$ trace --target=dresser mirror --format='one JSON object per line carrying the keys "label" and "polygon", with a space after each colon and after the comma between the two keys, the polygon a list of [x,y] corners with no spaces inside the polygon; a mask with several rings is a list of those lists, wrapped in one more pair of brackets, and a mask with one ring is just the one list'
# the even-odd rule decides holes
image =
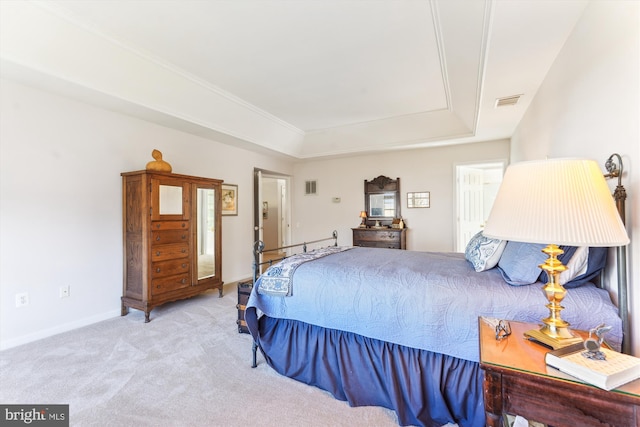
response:
{"label": "dresser mirror", "polygon": [[372,180],[364,180],[365,209],[367,216],[366,222],[369,227],[378,224],[382,226],[388,226],[392,224],[394,218],[400,218],[401,214],[400,191],[400,178],[392,179],[382,175]]}
{"label": "dresser mirror", "polygon": [[185,184],[174,178],[163,178],[151,179],[151,202],[152,206],[151,213],[151,218],[153,221],[170,220],[187,220],[190,216],[190,210],[188,207],[190,203],[190,198],[196,196],[191,194],[190,190],[190,186]]}
{"label": "dresser mirror", "polygon": [[395,200],[395,194],[391,193],[386,193],[382,194],[373,194],[369,195],[369,203],[370,205],[368,213],[368,217],[394,217],[396,205]]}
{"label": "dresser mirror", "polygon": [[164,185],[159,185],[159,211],[160,215],[182,215],[183,211],[182,186]]}
{"label": "dresser mirror", "polygon": [[197,209],[196,237],[197,243],[196,247],[198,256],[196,256],[198,280],[213,276],[215,275],[215,240],[216,236],[215,231],[216,221],[215,208],[216,210],[215,202],[216,198],[215,189],[203,188],[198,187],[196,191]]}

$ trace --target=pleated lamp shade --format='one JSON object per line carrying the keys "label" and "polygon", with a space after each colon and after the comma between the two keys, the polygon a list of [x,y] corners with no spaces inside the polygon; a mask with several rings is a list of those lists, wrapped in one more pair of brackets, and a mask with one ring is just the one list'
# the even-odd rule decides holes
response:
{"label": "pleated lamp shade", "polygon": [[598,247],[621,246],[629,243],[629,239],[602,172],[595,161],[582,159],[553,159],[547,160],[522,162],[511,165],[507,169],[483,233],[488,237],[521,242],[575,246],[589,246]]}

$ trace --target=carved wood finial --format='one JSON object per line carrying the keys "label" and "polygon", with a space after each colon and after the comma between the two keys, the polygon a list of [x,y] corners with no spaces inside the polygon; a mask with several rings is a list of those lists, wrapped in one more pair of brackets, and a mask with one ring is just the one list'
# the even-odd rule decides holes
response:
{"label": "carved wood finial", "polygon": [[381,189],[382,189],[388,184],[394,182],[392,181],[395,181],[388,177],[381,175],[377,177],[370,181],[371,184],[376,185]]}
{"label": "carved wood finial", "polygon": [[152,156],[155,160],[147,163],[146,170],[149,170],[163,172],[171,172],[172,168],[170,164],[162,159],[162,154],[159,150],[155,149],[152,152]]}

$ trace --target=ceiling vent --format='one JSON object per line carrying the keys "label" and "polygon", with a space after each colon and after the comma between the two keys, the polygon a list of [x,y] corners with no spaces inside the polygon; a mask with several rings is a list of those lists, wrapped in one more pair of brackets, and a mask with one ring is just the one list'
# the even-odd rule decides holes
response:
{"label": "ceiling vent", "polygon": [[496,99],[495,106],[495,107],[510,106],[517,104],[519,100],[522,95],[521,94],[519,95],[515,95]]}

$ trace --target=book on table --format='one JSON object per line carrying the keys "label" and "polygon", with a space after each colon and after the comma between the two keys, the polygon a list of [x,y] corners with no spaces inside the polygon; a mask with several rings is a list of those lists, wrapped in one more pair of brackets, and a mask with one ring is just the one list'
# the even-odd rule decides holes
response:
{"label": "book on table", "polygon": [[545,358],[546,364],[585,382],[606,390],[611,390],[619,387],[640,377],[640,358],[618,352],[605,348],[599,349],[606,355],[604,360],[591,359],[585,356],[586,351],[582,343],[579,343],[546,353]]}

